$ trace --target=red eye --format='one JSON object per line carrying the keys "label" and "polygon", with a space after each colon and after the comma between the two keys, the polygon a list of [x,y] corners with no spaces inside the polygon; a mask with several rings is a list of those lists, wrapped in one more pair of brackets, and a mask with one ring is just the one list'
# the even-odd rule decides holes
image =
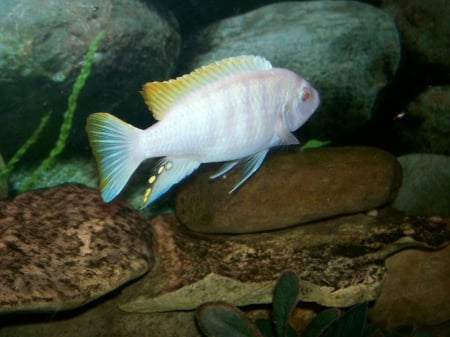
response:
{"label": "red eye", "polygon": [[304,89],[303,94],[301,99],[303,100],[301,101],[307,101],[311,96],[311,91],[307,89]]}

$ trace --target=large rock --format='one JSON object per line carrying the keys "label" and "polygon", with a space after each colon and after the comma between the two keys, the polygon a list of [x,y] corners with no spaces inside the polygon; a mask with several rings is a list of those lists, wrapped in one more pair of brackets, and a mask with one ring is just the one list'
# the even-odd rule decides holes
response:
{"label": "large rock", "polygon": [[241,233],[269,230],[285,227],[338,215],[370,210],[387,203],[394,197],[401,183],[401,168],[396,159],[388,153],[375,148],[355,147],[334,148],[330,147],[303,151],[293,149],[270,154],[262,166],[243,186],[233,193],[228,193],[241,177],[241,171],[237,169],[226,175],[226,179],[220,178],[215,181],[208,179],[214,170],[205,170],[191,178],[189,183],[183,184],[177,196],[176,211],[180,221],[192,230],[204,232]]}
{"label": "large rock", "polygon": [[445,86],[431,86],[422,92],[411,102],[406,106],[404,118],[400,119],[397,124],[399,137],[402,145],[407,152],[424,152],[433,153],[450,154],[450,85]]}
{"label": "large rock", "polygon": [[33,148],[35,156],[44,154],[55,140],[73,83],[89,45],[96,35],[103,30],[105,34],[95,55],[92,72],[85,87],[81,93],[74,121],[74,131],[70,141],[72,151],[87,150],[84,127],[87,114],[96,111],[114,112],[130,121],[144,120],[148,124],[151,118],[138,92],[144,83],[153,79],[169,78],[177,63],[180,41],[176,23],[168,13],[158,11],[151,4],[133,0],[106,0],[96,4],[86,0],[62,2],[58,0],[32,0],[12,1],[8,0],[0,2],[0,100],[2,108],[0,112],[0,133],[2,137],[1,151],[7,160],[31,134],[45,113],[54,112],[45,133],[38,145]]}
{"label": "large rock", "polygon": [[399,157],[398,159],[402,166],[404,174],[403,183],[396,198],[393,203],[394,207],[408,214],[413,215],[434,216],[432,215],[445,216],[450,216],[450,157],[441,155],[431,154],[408,154]]}
{"label": "large rock", "polygon": [[149,312],[194,309],[204,302],[222,300],[241,306],[252,304],[270,303],[275,282],[280,273],[285,270],[293,270],[301,281],[301,300],[329,306],[345,307],[377,297],[385,275],[384,258],[398,250],[410,247],[441,247],[450,241],[450,225],[448,219],[407,218],[401,213],[386,209],[374,216],[363,214],[341,217],[316,223],[268,233],[237,235],[208,235],[186,231],[173,216],[163,216],[153,219],[151,223],[155,235],[154,242],[155,264],[151,271],[138,281],[122,291],[119,300],[121,309],[136,312]]}
{"label": "large rock", "polygon": [[7,313],[29,311],[59,311],[78,307],[116,289],[128,281],[144,274],[153,265],[152,244],[152,233],[145,218],[130,207],[119,201],[108,204],[102,203],[98,191],[74,184],[68,184],[49,189],[32,191],[20,195],[10,201],[0,201],[0,313]]}
{"label": "large rock", "polygon": [[390,82],[397,69],[400,56],[400,42],[394,22],[386,13],[369,5],[352,1],[312,1],[308,2],[286,2],[269,5],[245,14],[215,22],[193,33],[186,41],[180,60],[182,73],[225,57],[248,53],[261,55],[272,61],[274,66],[288,68],[307,78],[320,91],[322,105],[302,130],[311,137],[326,139],[334,139],[344,136],[371,118],[374,102],[381,89]]}
{"label": "large rock", "polygon": [[383,0],[383,6],[394,18],[402,37],[403,46],[407,52],[412,54],[419,59],[420,62],[442,66],[447,69],[447,75],[450,68],[450,59],[448,56],[450,53],[450,8],[448,0],[430,0],[426,1],[416,0]]}

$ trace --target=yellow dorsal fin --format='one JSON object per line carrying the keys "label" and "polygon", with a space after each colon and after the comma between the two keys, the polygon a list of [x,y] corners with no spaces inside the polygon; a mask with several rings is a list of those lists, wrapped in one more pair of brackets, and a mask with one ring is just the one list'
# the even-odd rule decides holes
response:
{"label": "yellow dorsal fin", "polygon": [[207,84],[229,75],[239,73],[245,71],[270,69],[272,67],[269,61],[260,56],[246,55],[227,58],[199,68],[190,73],[177,78],[161,82],[150,82],[145,84],[141,93],[147,105],[152,112],[155,119],[160,120],[172,104],[184,96]]}

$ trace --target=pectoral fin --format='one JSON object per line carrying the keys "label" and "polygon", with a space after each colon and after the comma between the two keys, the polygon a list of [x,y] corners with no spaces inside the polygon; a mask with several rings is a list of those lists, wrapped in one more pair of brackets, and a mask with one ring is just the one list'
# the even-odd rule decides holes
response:
{"label": "pectoral fin", "polygon": [[243,168],[244,172],[243,171],[244,174],[243,178],[237,183],[229,193],[231,194],[232,193],[242,185],[246,180],[250,178],[250,176],[258,170],[265,158],[268,152],[268,149],[265,149],[247,158]]}
{"label": "pectoral fin", "polygon": [[155,167],[154,173],[149,177],[148,182],[149,185],[144,195],[143,199],[142,208],[143,208],[158,198],[174,185],[193,172],[200,164],[200,163],[191,159],[183,158],[174,158],[166,157],[158,162],[158,163]]}

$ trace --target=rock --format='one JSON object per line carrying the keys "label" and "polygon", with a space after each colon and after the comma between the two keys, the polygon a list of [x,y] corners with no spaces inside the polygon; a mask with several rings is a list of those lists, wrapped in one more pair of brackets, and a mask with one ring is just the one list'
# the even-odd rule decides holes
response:
{"label": "rock", "polygon": [[398,134],[405,149],[409,152],[426,152],[446,154],[450,154],[450,86],[433,86],[428,88],[417,96],[407,107],[405,111],[405,117],[397,122]]}
{"label": "rock", "polygon": [[433,0],[425,2],[418,0],[383,0],[382,6],[394,17],[397,26],[401,34],[402,42],[406,52],[411,53],[419,57],[422,62],[443,66],[450,71],[450,60],[448,56],[450,53],[450,23],[448,19],[450,16],[450,7],[447,0]]}
{"label": "rock", "polygon": [[394,207],[408,214],[428,216],[436,215],[443,216],[450,216],[450,157],[441,155],[427,154],[408,154],[398,158],[403,168],[404,176],[403,183],[396,198],[393,203]]}
{"label": "rock", "polygon": [[173,216],[168,215],[155,218],[150,223],[155,234],[154,241],[155,264],[151,271],[138,281],[123,290],[118,299],[122,310],[136,312],[150,312],[176,310],[190,310],[207,301],[224,300],[239,306],[271,302],[273,286],[280,273],[288,269],[294,271],[301,281],[301,300],[307,302],[315,302],[322,305],[344,307],[376,298],[383,282],[385,271],[383,259],[397,250],[415,246],[428,247],[441,247],[450,240],[449,220],[406,217],[402,214],[387,209],[374,216],[363,214],[347,216],[279,231],[257,234],[235,235],[210,235],[191,232],[184,229]]}
{"label": "rock", "polygon": [[333,216],[370,210],[387,203],[394,197],[401,183],[401,168],[394,156],[379,149],[360,147],[332,147],[302,151],[295,148],[270,154],[259,170],[240,188],[231,195],[229,192],[242,175],[239,169],[233,171],[223,179],[212,181],[208,178],[214,170],[206,170],[196,175],[180,188],[177,197],[176,210],[179,220],[192,230],[204,232],[240,233],[271,230],[322,219]]}
{"label": "rock", "polygon": [[49,112],[54,111],[43,136],[33,148],[34,156],[45,154],[55,141],[73,84],[89,44],[101,30],[105,33],[95,56],[91,74],[79,98],[78,109],[73,122],[74,130],[69,141],[71,152],[87,151],[87,138],[79,135],[85,135],[84,127],[87,114],[96,111],[108,111],[124,117],[129,121],[144,121],[148,124],[151,119],[146,107],[138,92],[145,82],[169,77],[173,71],[177,62],[180,45],[180,38],[173,17],[167,12],[157,11],[154,5],[132,0],[109,0],[96,3],[85,0],[64,3],[57,0],[23,0],[19,2],[11,1],[0,1],[0,96],[3,108],[0,114],[0,133],[2,137],[2,153],[7,159],[20,147],[38,125],[41,117]]}
{"label": "rock", "polygon": [[213,23],[195,32],[187,38],[180,60],[180,74],[220,59],[241,54],[258,54],[267,58],[274,66],[291,69],[308,79],[321,94],[321,107],[301,130],[305,137],[331,140],[346,136],[371,118],[376,97],[382,88],[390,82],[396,72],[400,56],[400,42],[394,22],[386,13],[369,5],[353,1],[310,1],[308,2],[284,2],[269,5],[244,14]]}
{"label": "rock", "polygon": [[415,250],[405,250],[388,258],[386,262],[387,275],[379,297],[370,311],[371,320],[389,329],[413,324],[417,327],[435,325],[447,322],[450,316],[450,245],[439,251]]}
{"label": "rock", "polygon": [[153,263],[152,246],[152,234],[145,219],[136,211],[119,201],[107,204],[101,201],[98,191],[74,184],[67,184],[53,188],[28,192],[20,195],[9,201],[0,201],[0,284],[0,313],[7,313],[27,311],[60,311],[78,307],[99,297],[140,276],[150,269]]}

